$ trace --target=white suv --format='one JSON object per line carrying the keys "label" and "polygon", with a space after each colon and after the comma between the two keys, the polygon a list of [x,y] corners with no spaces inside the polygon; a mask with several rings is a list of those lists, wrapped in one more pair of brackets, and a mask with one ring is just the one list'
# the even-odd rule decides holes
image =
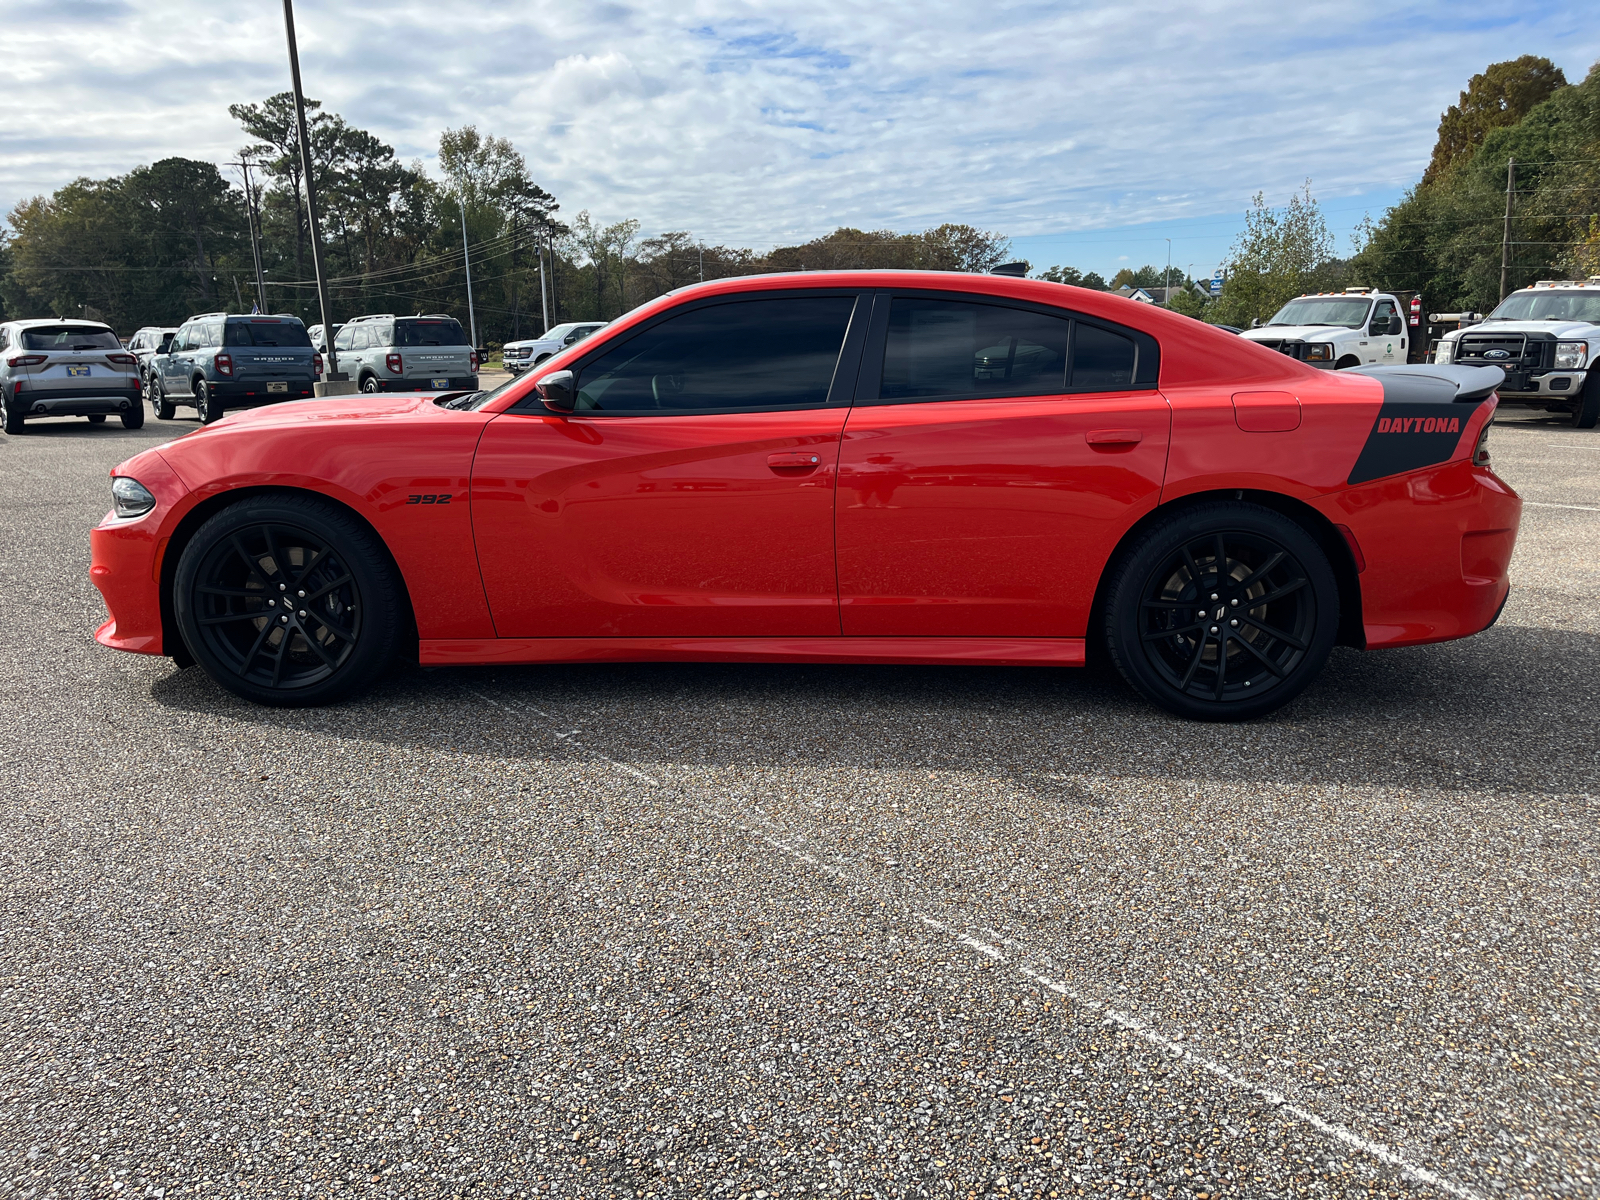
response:
{"label": "white suv", "polygon": [[505,344],[502,351],[503,366],[513,374],[518,374],[541,363],[553,355],[604,328],[607,322],[574,322],[554,326],[537,339],[528,339]]}
{"label": "white suv", "polygon": [[1590,369],[1600,351],[1600,275],[1583,282],[1543,281],[1512,293],[1482,321],[1443,336],[1435,348],[1435,363],[1499,367],[1506,371],[1506,380],[1498,390],[1501,406],[1520,405],[1571,414],[1576,428],[1589,429],[1600,423],[1600,370]]}
{"label": "white suv", "polygon": [[104,323],[74,319],[35,319],[0,323],[0,405],[7,434],[22,434],[27,419],[63,416],[87,416],[91,423],[103,423],[109,414],[119,414],[124,428],[139,429],[145,420],[137,356],[125,350],[115,332]]}

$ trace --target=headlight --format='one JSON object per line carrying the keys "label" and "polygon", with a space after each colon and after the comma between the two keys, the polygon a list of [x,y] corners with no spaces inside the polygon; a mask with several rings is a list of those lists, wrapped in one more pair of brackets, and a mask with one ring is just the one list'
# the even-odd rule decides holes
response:
{"label": "headlight", "polygon": [[115,477],[112,482],[113,508],[117,516],[123,518],[131,518],[145,515],[155,507],[157,501],[150,491],[137,481],[129,477]]}
{"label": "headlight", "polygon": [[1320,343],[1309,345],[1305,361],[1333,361],[1333,344]]}
{"label": "headlight", "polygon": [[1436,365],[1448,364],[1452,362],[1454,343],[1447,340],[1442,340],[1437,345],[1435,349],[1434,361]]}
{"label": "headlight", "polygon": [[1554,365],[1557,369],[1573,370],[1585,367],[1587,347],[1585,342],[1579,341],[1573,342],[1557,341]]}

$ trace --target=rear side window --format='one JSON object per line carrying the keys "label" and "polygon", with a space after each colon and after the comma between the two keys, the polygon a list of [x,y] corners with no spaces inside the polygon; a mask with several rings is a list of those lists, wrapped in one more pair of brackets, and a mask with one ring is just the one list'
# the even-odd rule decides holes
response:
{"label": "rear side window", "polygon": [[967,397],[1057,394],[1064,389],[1071,321],[1032,311],[985,304],[898,296],[892,302],[879,398],[886,401]]}
{"label": "rear side window", "polygon": [[43,326],[22,330],[20,334],[20,345],[23,349],[53,351],[111,349],[120,350],[124,347],[112,330],[65,326]]}
{"label": "rear side window", "polygon": [[228,346],[292,347],[309,347],[311,343],[308,333],[303,326],[295,322],[229,322],[226,328]]}
{"label": "rear side window", "polygon": [[406,347],[451,346],[468,346],[469,339],[459,322],[452,318],[417,318],[396,321],[393,345]]}
{"label": "rear side window", "polygon": [[1075,390],[1113,391],[1127,389],[1133,385],[1136,360],[1136,347],[1131,339],[1097,326],[1076,322],[1069,387]]}
{"label": "rear side window", "polygon": [[580,376],[576,410],[626,415],[686,415],[695,413],[799,409],[825,406],[855,301],[854,296],[812,296],[737,301],[698,308],[663,321],[583,366]]}

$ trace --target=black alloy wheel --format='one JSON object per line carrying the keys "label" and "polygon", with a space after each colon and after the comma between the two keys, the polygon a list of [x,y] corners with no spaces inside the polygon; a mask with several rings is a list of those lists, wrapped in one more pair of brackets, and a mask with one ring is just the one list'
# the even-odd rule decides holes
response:
{"label": "black alloy wheel", "polygon": [[158,378],[152,373],[149,378],[148,389],[148,395],[151,406],[159,420],[170,420],[174,418],[176,410],[174,404],[168,399]]}
{"label": "black alloy wheel", "polygon": [[185,646],[216,682],[244,698],[271,705],[298,706],[325,703],[371,683],[392,661],[401,615],[400,583],[386,553],[370,529],[342,509],[313,496],[289,494],[250,498],[208,519],[182,553],[175,578],[174,609]]}
{"label": "black alloy wheel", "polygon": [[1247,502],[1231,501],[1199,505],[1156,524],[1119,562],[1106,602],[1106,637],[1112,657],[1128,682],[1149,700],[1183,717],[1205,720],[1241,720],[1265,714],[1289,702],[1317,676],[1330,653],[1340,620],[1337,581],[1321,547],[1302,527],[1273,510]]}
{"label": "black alloy wheel", "polygon": [[215,395],[208,380],[200,379],[194,384],[195,404],[200,421],[204,424],[211,424],[221,419],[224,414],[224,407],[219,397]]}
{"label": "black alloy wheel", "polygon": [[106,414],[101,413],[99,414],[88,414],[87,419],[92,425],[103,425],[106,420]]}

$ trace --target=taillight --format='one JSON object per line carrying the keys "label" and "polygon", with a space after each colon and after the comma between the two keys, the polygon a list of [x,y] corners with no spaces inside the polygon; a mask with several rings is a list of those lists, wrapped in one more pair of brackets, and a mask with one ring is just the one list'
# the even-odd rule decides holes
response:
{"label": "taillight", "polygon": [[1478,437],[1472,459],[1474,465],[1489,467],[1491,462],[1488,441],[1492,420],[1486,422]]}
{"label": "taillight", "polygon": [[213,362],[218,373],[222,375],[231,376],[233,372],[233,364],[230,355],[218,353],[214,358]]}
{"label": "taillight", "polygon": [[397,374],[401,374],[403,370],[403,362],[402,355],[397,353],[391,353],[386,356],[386,367],[392,373]]}
{"label": "taillight", "polygon": [[320,376],[323,371],[323,359],[321,354],[314,352],[313,359],[313,369],[314,375]]}
{"label": "taillight", "polygon": [[7,360],[9,367],[23,367],[40,365],[46,362],[48,355],[19,355],[11,357]]}
{"label": "taillight", "polygon": [[473,373],[477,372],[479,364],[479,359],[476,350],[471,350],[469,353],[470,368]]}
{"label": "taillight", "polygon": [[136,365],[138,361],[136,356],[124,353],[112,353],[106,355],[107,361],[114,364],[125,365]]}

